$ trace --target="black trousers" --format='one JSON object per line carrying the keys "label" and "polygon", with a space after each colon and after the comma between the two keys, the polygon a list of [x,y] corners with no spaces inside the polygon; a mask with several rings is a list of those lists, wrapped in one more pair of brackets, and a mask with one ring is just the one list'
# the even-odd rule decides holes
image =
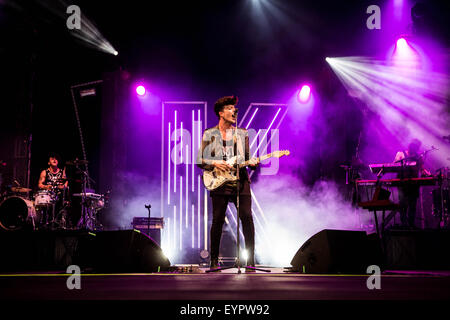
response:
{"label": "black trousers", "polygon": [[[213,219],[210,232],[211,244],[211,260],[217,260],[219,255],[219,251],[223,225],[225,221],[226,212],[227,206],[230,201],[236,205],[237,198],[236,194],[216,194],[211,196],[212,198],[213,214]],[[247,265],[254,265],[254,235],[255,233],[253,220],[251,210],[251,195],[240,195],[239,200],[239,204],[240,208],[239,213],[242,224],[242,228],[245,240],[245,246],[248,254]]]}
{"label": "black trousers", "polygon": [[419,187],[413,186],[408,187],[403,187],[398,189],[399,193],[400,214],[401,222],[403,226],[415,227],[415,220],[417,207],[417,203],[419,196]]}

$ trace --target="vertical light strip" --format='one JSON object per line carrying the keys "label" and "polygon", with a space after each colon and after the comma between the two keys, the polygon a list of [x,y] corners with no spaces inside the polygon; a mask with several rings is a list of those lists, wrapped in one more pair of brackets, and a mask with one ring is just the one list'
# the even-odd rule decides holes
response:
{"label": "vertical light strip", "polygon": [[[164,174],[165,176],[164,165],[165,164],[164,157],[165,152],[164,145],[165,138],[164,135],[164,130],[165,126],[164,119],[164,103],[162,103],[161,118],[162,119],[161,126],[161,164],[160,162],[161,170],[161,184],[160,189],[161,193],[160,198],[161,205],[160,212],[160,217],[164,217],[164,187]],[[161,239],[161,243],[162,245],[162,241]],[[170,150],[170,145],[169,148]]]}
{"label": "vertical light strip", "polygon": [[177,136],[177,112],[175,109],[174,114],[174,118],[175,116],[174,123],[174,132],[175,136],[174,147],[174,193],[176,193],[177,185],[177,179],[176,175],[177,163],[177,141],[178,137]]}
{"label": "vertical light strip", "polygon": [[198,134],[197,139],[198,137],[199,146],[198,144],[199,148],[200,148],[202,144],[201,145],[202,140],[201,129],[202,120],[201,122],[200,108],[198,111],[198,124],[197,128],[198,130]]}
{"label": "vertical light strip", "polygon": [[191,248],[193,249],[195,245],[194,240],[195,239],[194,234],[195,236],[194,227],[194,219],[195,211],[194,204],[191,204]]}
{"label": "vertical light strip", "polygon": [[186,162],[186,166],[185,189],[185,227],[188,228],[188,202],[189,196],[188,198],[189,184],[188,174],[189,164],[189,151],[187,143],[186,145],[186,151],[185,156]]}
{"label": "vertical light strip", "polygon": [[180,208],[179,223],[179,237],[180,251],[182,248],[182,230],[183,212],[183,198],[182,200],[183,194],[183,178],[184,177],[180,176],[180,197],[179,204]]}
{"label": "vertical light strip", "polygon": [[200,187],[200,175],[198,175],[198,189],[197,196],[198,194],[197,205],[197,239],[198,249],[200,249],[201,238],[200,235],[201,226],[200,211],[201,205],[200,198],[201,194]]}
{"label": "vertical light strip", "polygon": [[174,205],[173,218],[173,248],[175,251],[177,243],[176,240],[177,231],[176,229],[177,225],[176,221],[176,211],[177,207],[178,206]]}
{"label": "vertical light strip", "polygon": [[168,185],[167,196],[168,201],[167,204],[170,205],[170,193],[171,195],[170,188],[171,183],[170,185],[171,175],[170,177],[171,169],[171,157],[170,153],[171,143],[171,124],[169,121],[168,126],[168,161],[168,177],[167,181]]}
{"label": "vertical light strip", "polygon": [[258,110],[258,108],[256,108],[253,114],[246,127],[247,130],[252,121],[255,116],[255,115]]}
{"label": "vertical light strip", "polygon": [[194,162],[195,164],[194,156],[196,152],[195,143],[195,121],[194,122],[195,115],[194,108],[192,111],[192,125],[191,129],[192,135],[192,143],[191,147],[192,157],[192,164],[191,162],[192,167],[191,171],[192,177],[192,184],[191,189],[193,193],[194,191]]}
{"label": "vertical light strip", "polygon": [[[198,175],[198,246],[199,250],[201,246],[201,220],[200,216],[201,200],[201,194],[200,179],[200,175]],[[197,128],[198,136],[197,134],[198,144],[199,142],[198,147],[201,148],[202,144],[201,123],[202,125],[201,116],[201,110],[199,109],[197,110],[198,122]],[[207,250],[207,238],[205,237],[204,242],[205,240],[205,248],[203,249]],[[207,222],[206,224],[206,229],[207,227]]]}
{"label": "vertical light strip", "polygon": [[184,162],[183,157],[183,151],[184,153],[183,144],[183,123],[181,120],[180,125],[180,164],[182,164]]}
{"label": "vertical light strip", "polygon": [[207,231],[208,225],[208,205],[206,187],[204,190],[204,250],[207,250],[208,244],[208,229]]}
{"label": "vertical light strip", "polygon": [[166,229],[167,231],[167,235],[165,235],[164,240],[164,241],[166,244],[166,248],[169,248],[170,251],[173,251],[171,250],[172,248],[170,235],[171,221],[169,217],[166,219],[167,223]]}
{"label": "vertical light strip", "polygon": [[262,138],[261,140],[260,138],[260,142],[252,156],[253,158],[256,155],[259,148],[267,135],[271,128],[280,111],[281,111],[281,108],[279,108],[275,116],[269,126],[265,134]]}

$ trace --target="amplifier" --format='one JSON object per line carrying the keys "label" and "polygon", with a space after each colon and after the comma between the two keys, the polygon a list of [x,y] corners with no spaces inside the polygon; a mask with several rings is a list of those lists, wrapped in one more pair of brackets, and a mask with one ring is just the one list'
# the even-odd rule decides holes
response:
{"label": "amplifier", "polygon": [[157,218],[151,217],[150,220],[150,224],[149,222],[149,218],[147,217],[134,217],[132,223],[132,227],[139,230],[142,229],[148,229],[149,225],[151,229],[160,229],[164,228],[164,218]]}

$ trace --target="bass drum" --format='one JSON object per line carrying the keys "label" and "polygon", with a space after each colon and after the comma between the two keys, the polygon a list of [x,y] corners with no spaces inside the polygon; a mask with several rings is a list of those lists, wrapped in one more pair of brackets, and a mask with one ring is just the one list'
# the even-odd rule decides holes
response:
{"label": "bass drum", "polygon": [[19,230],[26,226],[28,223],[32,223],[33,225],[38,222],[36,211],[33,202],[18,196],[13,196],[5,199],[0,205],[0,227],[6,230],[10,231]]}

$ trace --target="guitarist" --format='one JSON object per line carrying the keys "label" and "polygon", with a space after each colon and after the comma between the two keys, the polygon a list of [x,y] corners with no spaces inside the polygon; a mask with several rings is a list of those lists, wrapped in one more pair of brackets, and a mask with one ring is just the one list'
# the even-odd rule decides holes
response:
{"label": "guitarist", "polygon": [[[248,133],[246,129],[238,128],[236,137],[235,137],[237,109],[236,106],[239,99],[235,96],[226,96],[217,100],[214,106],[214,110],[219,120],[218,124],[214,127],[206,130],[203,134],[201,147],[198,153],[197,160],[197,165],[204,170],[212,170],[215,168],[222,171],[231,171],[232,167],[226,161],[232,157],[237,156],[237,162],[241,163],[248,160],[250,155]],[[213,270],[218,267],[218,258],[223,225],[225,220],[225,215],[228,203],[233,202],[236,207],[237,195],[237,182],[228,182],[216,189],[209,192],[212,199],[213,215],[213,219],[210,232],[211,244],[211,250],[210,254],[211,258],[210,266]],[[254,258],[254,225],[251,210],[251,203],[250,180],[246,167],[241,167],[239,173],[239,183],[240,187],[239,192],[239,202],[240,208],[239,213],[242,224],[246,249],[248,254],[247,263],[248,266],[254,267],[255,263]],[[251,160],[249,166],[254,170],[258,165],[257,160]],[[250,268],[245,271],[255,271]]]}

